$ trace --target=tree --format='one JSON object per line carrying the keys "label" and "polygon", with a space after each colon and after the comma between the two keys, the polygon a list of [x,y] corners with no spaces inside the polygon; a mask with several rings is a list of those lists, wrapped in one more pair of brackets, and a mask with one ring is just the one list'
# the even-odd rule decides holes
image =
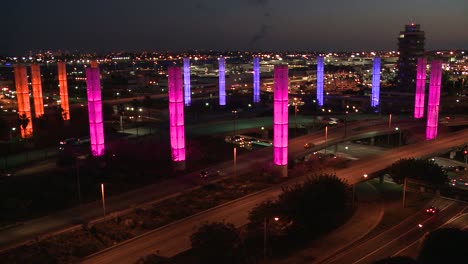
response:
{"label": "tree", "polygon": [[407,159],[401,159],[393,164],[387,168],[387,172],[392,178],[396,183],[403,183],[405,177],[433,184],[441,185],[446,183],[448,181],[447,174],[443,171],[441,167],[431,160],[425,160],[419,159],[409,158]]}
{"label": "tree", "polygon": [[466,254],[466,247],[468,244],[468,231],[466,231],[454,228],[442,228],[434,231],[428,234],[424,240],[418,258],[419,263],[424,264],[433,264],[446,263],[455,264],[468,263],[468,257]]}
{"label": "tree", "polygon": [[201,226],[190,238],[193,251],[201,263],[239,263],[239,254],[241,242],[240,234],[232,223],[214,222],[212,223],[207,223]]}
{"label": "tree", "polygon": [[289,188],[285,188],[279,198],[280,205],[284,210],[283,214],[293,222],[293,228],[302,233],[304,231],[310,235],[318,235],[342,223],[349,211],[350,207],[350,192],[349,187],[345,182],[334,175],[326,174],[309,179],[302,183]]}
{"label": "tree", "polygon": [[413,259],[409,257],[405,256],[393,256],[395,257],[390,257],[373,262],[373,264],[417,264],[417,262]]}

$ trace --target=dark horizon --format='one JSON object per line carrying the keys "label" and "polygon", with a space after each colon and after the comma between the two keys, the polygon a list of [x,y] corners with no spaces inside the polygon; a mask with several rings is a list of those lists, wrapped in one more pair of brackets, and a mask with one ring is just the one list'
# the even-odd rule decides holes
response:
{"label": "dark horizon", "polygon": [[404,30],[404,25],[413,22],[419,24],[426,35],[426,50],[468,50],[468,34],[462,34],[468,25],[468,2],[461,0],[454,0],[447,3],[431,0],[379,2],[363,0],[358,3],[350,3],[344,0],[331,0],[319,3],[303,0],[295,0],[287,2],[276,0],[241,0],[236,2],[200,0],[192,1],[187,0],[157,1],[141,0],[136,4],[121,0],[95,2],[88,0],[83,0],[78,3],[53,0],[40,1],[24,0],[4,3],[4,21],[12,22],[3,35],[4,41],[0,43],[0,54],[7,56],[24,56],[30,51],[47,50],[76,51],[94,53],[154,51],[158,52],[178,52],[192,50],[245,51],[297,51],[301,50],[331,52],[396,50],[399,32]]}

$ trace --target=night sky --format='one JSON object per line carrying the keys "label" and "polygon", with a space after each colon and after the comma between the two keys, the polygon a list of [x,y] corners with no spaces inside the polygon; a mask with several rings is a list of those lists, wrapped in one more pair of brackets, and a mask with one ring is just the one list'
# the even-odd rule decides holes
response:
{"label": "night sky", "polygon": [[333,51],[364,50],[397,50],[397,36],[404,26],[413,21],[420,24],[426,33],[426,49],[468,49],[468,0],[328,0],[324,1],[308,0],[107,0],[2,0],[2,11],[3,21],[1,29],[0,55],[22,55],[31,50],[75,50],[97,52],[120,51],[158,51],[209,50],[261,50],[265,51],[286,50]]}

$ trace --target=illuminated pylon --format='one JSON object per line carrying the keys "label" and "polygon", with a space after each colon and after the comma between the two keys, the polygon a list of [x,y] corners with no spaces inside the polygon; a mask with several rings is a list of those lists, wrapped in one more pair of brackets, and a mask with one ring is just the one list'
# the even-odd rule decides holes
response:
{"label": "illuminated pylon", "polygon": [[274,123],[273,121],[274,129],[274,137],[273,141],[274,153],[274,164],[282,167],[281,176],[287,176],[288,150],[288,65],[276,65],[274,68]]}
{"label": "illuminated pylon", "polygon": [[20,121],[21,135],[22,138],[28,138],[32,136],[33,130],[30,105],[28,83],[27,76],[26,67],[21,65],[14,65],[14,73],[16,90],[16,94],[18,106],[18,113]]}
{"label": "illuminated pylon", "polygon": [[172,160],[177,162],[181,162],[185,161],[185,142],[184,119],[184,107],[182,81],[182,75],[181,68],[173,66],[168,68],[168,76],[169,98],[169,106],[170,128],[171,152],[172,156]]}
{"label": "illuminated pylon", "polygon": [[225,81],[225,61],[224,57],[220,57],[219,60],[219,105],[222,106],[226,105],[226,100]]}
{"label": "illuminated pylon", "polygon": [[185,58],[183,59],[184,73],[184,102],[186,106],[190,106],[191,102],[191,92],[190,73],[190,60],[189,58]]}
{"label": "illuminated pylon", "polygon": [[256,103],[260,102],[260,61],[259,57],[254,57],[253,60],[253,102]]}
{"label": "illuminated pylon", "polygon": [[90,133],[91,147],[91,151],[93,156],[100,156],[104,155],[105,147],[102,111],[101,89],[100,80],[100,75],[99,68],[88,67],[90,68],[86,68],[87,98],[88,96],[88,110]]}
{"label": "illuminated pylon", "polygon": [[430,79],[430,84],[428,102],[427,122],[426,131],[426,140],[434,139],[437,137],[438,121],[439,112],[440,94],[441,83],[442,69],[442,62],[439,60],[435,60],[431,62]]}
{"label": "illuminated pylon", "polygon": [[414,118],[417,118],[415,119],[421,118],[424,116],[425,94],[426,69],[426,66],[427,62],[425,58],[421,57],[418,60],[417,68],[416,85],[415,97]]}
{"label": "illuminated pylon", "polygon": [[32,86],[34,103],[34,107],[35,117],[37,118],[41,117],[44,113],[43,99],[42,92],[42,87],[40,70],[40,66],[37,64],[31,64],[31,74]]}
{"label": "illuminated pylon", "polygon": [[373,59],[373,63],[372,84],[372,89],[371,106],[374,107],[378,107],[380,103],[380,76],[381,60],[378,56]]}
{"label": "illuminated pylon", "polygon": [[68,87],[66,69],[66,63],[64,62],[59,62],[57,63],[58,69],[58,78],[60,89],[60,97],[61,103],[60,103],[62,111],[62,116],[63,120],[69,120],[70,118],[69,106],[68,95]]}
{"label": "illuminated pylon", "polygon": [[317,59],[317,70],[316,74],[317,84],[316,97],[319,106],[323,106],[324,78],[324,59],[322,56],[318,56]]}

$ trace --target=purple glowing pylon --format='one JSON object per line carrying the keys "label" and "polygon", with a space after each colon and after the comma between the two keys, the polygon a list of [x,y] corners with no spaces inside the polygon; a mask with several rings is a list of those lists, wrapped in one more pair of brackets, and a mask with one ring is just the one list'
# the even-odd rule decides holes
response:
{"label": "purple glowing pylon", "polygon": [[373,59],[373,64],[372,83],[372,91],[371,106],[373,107],[377,107],[380,103],[380,98],[379,100],[380,94],[380,70],[381,60],[378,56]]}
{"label": "purple glowing pylon", "polygon": [[317,59],[317,70],[316,74],[317,82],[317,95],[316,93],[317,99],[316,97],[319,106],[323,106],[324,78],[324,59],[322,56],[318,56]]}
{"label": "purple glowing pylon", "polygon": [[253,60],[253,102],[256,103],[260,102],[260,62],[259,57],[254,57]]}
{"label": "purple glowing pylon", "polygon": [[430,79],[430,84],[428,102],[427,122],[426,133],[426,140],[434,139],[437,137],[438,121],[439,111],[440,93],[442,70],[442,62],[439,60],[435,60],[431,62]]}
{"label": "purple glowing pylon", "polygon": [[416,85],[415,97],[414,118],[417,118],[415,119],[422,118],[424,115],[425,93],[426,70],[426,68],[427,60],[423,57],[419,57],[418,60],[417,68]]}
{"label": "purple glowing pylon", "polygon": [[104,141],[104,132],[103,127],[102,108],[101,93],[100,76],[100,72],[98,67],[92,68],[90,67],[86,69],[87,97],[88,95],[88,105],[89,125],[90,129],[91,151],[93,156],[100,156],[104,155],[105,150]]}
{"label": "purple glowing pylon", "polygon": [[274,164],[282,166],[283,165],[287,165],[288,159],[288,65],[276,65],[274,68],[274,138],[273,142],[274,150]]}
{"label": "purple glowing pylon", "polygon": [[185,161],[185,142],[184,119],[184,107],[182,81],[182,73],[180,67],[173,66],[168,68],[169,103],[170,131],[172,161]]}
{"label": "purple glowing pylon", "polygon": [[191,102],[191,93],[190,74],[190,60],[189,58],[185,58],[183,59],[184,75],[184,102],[186,106],[190,106]]}
{"label": "purple glowing pylon", "polygon": [[226,105],[226,100],[225,81],[225,61],[224,57],[220,57],[219,60],[219,105],[223,106]]}

